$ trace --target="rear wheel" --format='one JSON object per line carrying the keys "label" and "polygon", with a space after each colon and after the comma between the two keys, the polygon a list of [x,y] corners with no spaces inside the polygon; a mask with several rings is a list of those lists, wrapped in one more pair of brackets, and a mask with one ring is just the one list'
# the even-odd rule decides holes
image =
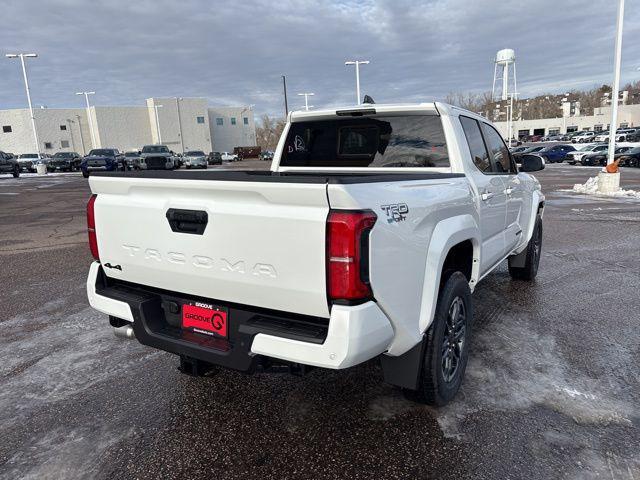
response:
{"label": "rear wheel", "polygon": [[509,273],[513,279],[520,280],[531,281],[536,277],[538,269],[542,244],[542,235],[543,231],[542,224],[542,218],[538,216],[535,223],[533,233],[525,251],[517,255],[512,256],[508,258],[509,268]]}
{"label": "rear wheel", "polygon": [[463,273],[450,271],[443,274],[444,278],[440,291],[433,323],[427,332],[424,339],[425,345],[418,388],[417,391],[406,391],[408,397],[415,401],[437,406],[442,406],[449,402],[455,396],[461,385],[468,359],[468,345],[470,337],[473,314],[473,306],[468,281]]}

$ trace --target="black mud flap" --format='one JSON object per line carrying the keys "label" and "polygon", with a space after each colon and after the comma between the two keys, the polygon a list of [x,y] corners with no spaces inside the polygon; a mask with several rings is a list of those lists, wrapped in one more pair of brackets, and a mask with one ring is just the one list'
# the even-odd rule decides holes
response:
{"label": "black mud flap", "polygon": [[380,355],[385,382],[396,386],[413,390],[417,390],[423,362],[424,348],[424,336],[423,340],[402,355],[396,357],[385,355]]}

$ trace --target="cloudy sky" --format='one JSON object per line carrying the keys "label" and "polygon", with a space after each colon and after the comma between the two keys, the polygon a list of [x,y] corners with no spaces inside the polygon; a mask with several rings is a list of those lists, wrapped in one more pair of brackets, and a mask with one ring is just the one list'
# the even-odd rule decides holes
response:
{"label": "cloudy sky", "polygon": [[[343,66],[346,59],[369,59],[372,64],[362,67],[362,90],[379,102],[442,99],[448,92],[490,91],[495,51],[510,47],[516,50],[519,90],[523,96],[546,92],[558,92],[612,82],[616,0],[492,0],[362,1],[249,0],[222,2],[207,0],[106,0],[102,2],[77,0],[2,0],[0,38],[1,53],[36,51],[40,57],[28,62],[33,103],[50,107],[82,106],[82,99],[73,94],[79,90],[96,90],[93,100],[97,105],[139,105],[150,96],[203,96],[215,105],[254,104],[256,113],[280,114],[282,110],[281,75],[286,73],[291,106],[298,109],[304,102],[297,92],[316,92],[312,102],[316,107],[354,103],[354,68]],[[640,0],[628,0],[625,19],[622,72],[624,81],[640,79]],[[0,109],[24,107],[26,103],[19,61],[0,58]]]}

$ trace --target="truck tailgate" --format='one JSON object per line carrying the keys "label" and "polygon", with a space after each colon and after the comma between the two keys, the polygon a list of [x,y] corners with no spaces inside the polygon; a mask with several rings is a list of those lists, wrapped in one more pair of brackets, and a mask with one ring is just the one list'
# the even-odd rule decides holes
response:
{"label": "truck tailgate", "polygon": [[[90,177],[91,190],[98,195],[95,204],[96,230],[100,258],[107,276],[135,283],[197,296],[216,301],[243,304],[322,317],[329,317],[326,293],[325,258],[325,232],[328,207],[326,184],[232,181],[181,179],[177,175],[169,179]],[[208,218],[203,234],[173,231],[167,216],[169,209],[206,212]]]}

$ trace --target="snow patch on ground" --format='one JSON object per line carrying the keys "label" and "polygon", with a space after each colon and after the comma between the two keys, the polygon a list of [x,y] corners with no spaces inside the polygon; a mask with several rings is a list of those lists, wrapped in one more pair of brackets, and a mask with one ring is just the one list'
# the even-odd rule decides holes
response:
{"label": "snow patch on ground", "polygon": [[[47,303],[34,312],[27,315],[19,315],[2,322],[0,341],[3,347],[0,351],[0,424],[9,425],[20,421],[21,415],[29,416],[35,411],[48,408],[51,404],[79,394],[84,390],[158,353],[157,351],[147,351],[135,342],[120,341],[114,337],[104,315],[90,308],[84,308],[74,313],[69,313],[69,299],[62,298]],[[107,360],[111,364],[121,366],[117,371],[98,368]]]}
{"label": "snow patch on ground", "polygon": [[34,436],[32,445],[29,451],[19,451],[7,461],[4,467],[7,476],[5,478],[21,478],[25,480],[60,479],[83,479],[95,477],[98,470],[103,453],[126,438],[135,434],[133,427],[116,433],[96,421],[94,425],[71,429],[61,428],[50,431],[43,436]]}
{"label": "snow patch on ground", "polygon": [[602,193],[598,192],[598,177],[591,177],[583,184],[575,184],[572,190],[562,190],[565,191],[571,191],[577,193],[600,196],[607,197],[623,197],[640,199],[640,191],[621,189],[615,192],[607,193]]}
{"label": "snow patch on ground", "polygon": [[477,333],[467,368],[465,380],[457,397],[452,403],[434,411],[444,436],[451,438],[464,438],[464,418],[476,413],[487,411],[525,411],[532,407],[540,405],[572,418],[578,424],[596,425],[618,424],[630,426],[635,415],[635,407],[617,399],[616,390],[622,387],[602,382],[579,373],[566,362],[552,335],[540,335],[528,325],[536,319],[527,313],[522,312],[509,318],[495,319]]}

